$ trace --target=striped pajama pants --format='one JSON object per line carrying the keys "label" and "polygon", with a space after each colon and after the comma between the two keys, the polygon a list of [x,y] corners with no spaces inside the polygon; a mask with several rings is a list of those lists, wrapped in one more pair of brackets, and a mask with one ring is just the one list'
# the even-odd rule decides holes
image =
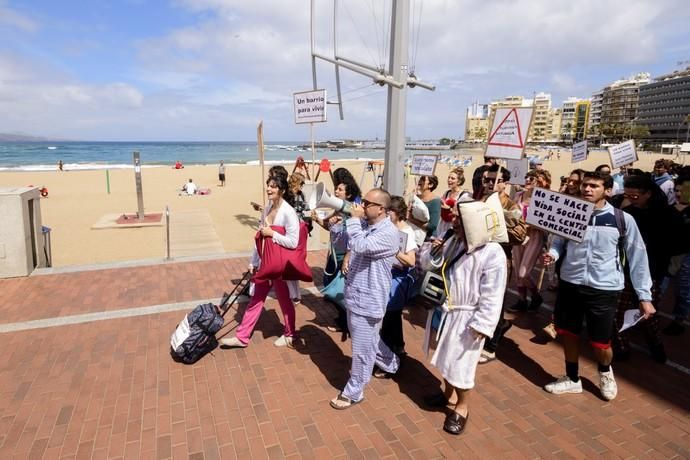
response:
{"label": "striped pajama pants", "polygon": [[364,388],[371,379],[374,364],[386,372],[394,373],[399,369],[400,360],[381,339],[379,333],[382,319],[363,316],[347,311],[347,317],[352,345],[352,361],[351,376],[341,394],[352,400],[357,401],[362,400]]}

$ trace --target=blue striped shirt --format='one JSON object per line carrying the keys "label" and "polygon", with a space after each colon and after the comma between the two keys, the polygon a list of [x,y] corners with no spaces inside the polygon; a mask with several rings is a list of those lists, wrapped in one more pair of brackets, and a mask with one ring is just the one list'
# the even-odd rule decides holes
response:
{"label": "blue striped shirt", "polygon": [[383,318],[390,293],[392,275],[391,271],[399,245],[399,232],[395,225],[387,217],[375,225],[367,226],[362,219],[356,218],[347,219],[347,231],[349,239],[349,248],[351,252],[345,288],[345,302],[348,310],[359,315],[375,318]]}

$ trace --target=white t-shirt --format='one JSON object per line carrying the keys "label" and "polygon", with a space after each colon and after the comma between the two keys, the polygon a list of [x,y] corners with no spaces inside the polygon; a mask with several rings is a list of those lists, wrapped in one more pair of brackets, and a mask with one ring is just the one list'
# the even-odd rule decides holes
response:
{"label": "white t-shirt", "polygon": [[186,183],[185,190],[188,195],[192,195],[196,193],[197,187],[193,182]]}

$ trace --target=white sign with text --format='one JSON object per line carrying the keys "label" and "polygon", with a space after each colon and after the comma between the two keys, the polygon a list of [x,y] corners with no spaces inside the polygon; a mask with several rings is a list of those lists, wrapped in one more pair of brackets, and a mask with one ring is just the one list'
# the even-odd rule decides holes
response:
{"label": "white sign with text", "polygon": [[522,159],[514,160],[506,160],[506,169],[510,170],[511,176],[509,182],[510,184],[523,185],[525,184],[525,178],[526,174],[529,170],[529,160],[526,158]]}
{"label": "white sign with text", "polygon": [[638,159],[633,139],[628,141],[608,147],[608,149],[611,161],[612,169],[620,168],[622,166],[631,165]]}
{"label": "white sign with text", "polygon": [[586,160],[588,155],[587,140],[581,142],[573,144],[572,149],[572,163],[576,163],[581,162]]}
{"label": "white sign with text", "polygon": [[576,242],[582,242],[590,218],[594,208],[594,204],[571,196],[540,188],[535,188],[529,205],[526,220],[527,224],[535,226],[548,232]]}
{"label": "white sign with text", "polygon": [[532,118],[533,111],[533,107],[515,107],[513,108],[502,108],[496,109],[484,156],[495,158],[514,159],[522,159]]}
{"label": "white sign with text", "polygon": [[438,155],[414,155],[413,157],[411,173],[412,175],[416,175],[425,176],[434,175],[436,166],[438,159]]}
{"label": "white sign with text", "polygon": [[326,122],[326,90],[316,90],[293,93],[295,124]]}

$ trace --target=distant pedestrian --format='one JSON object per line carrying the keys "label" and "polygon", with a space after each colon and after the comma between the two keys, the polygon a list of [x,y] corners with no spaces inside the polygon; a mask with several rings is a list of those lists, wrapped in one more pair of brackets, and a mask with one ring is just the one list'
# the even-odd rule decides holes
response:
{"label": "distant pedestrian", "polygon": [[63,161],[61,160],[59,160],[57,165],[58,169],[58,171],[62,172],[64,170],[63,167]]}
{"label": "distant pedestrian", "polygon": [[221,160],[219,166],[218,171],[218,175],[221,187],[224,187],[226,179],[225,170],[225,166],[223,160]]}

